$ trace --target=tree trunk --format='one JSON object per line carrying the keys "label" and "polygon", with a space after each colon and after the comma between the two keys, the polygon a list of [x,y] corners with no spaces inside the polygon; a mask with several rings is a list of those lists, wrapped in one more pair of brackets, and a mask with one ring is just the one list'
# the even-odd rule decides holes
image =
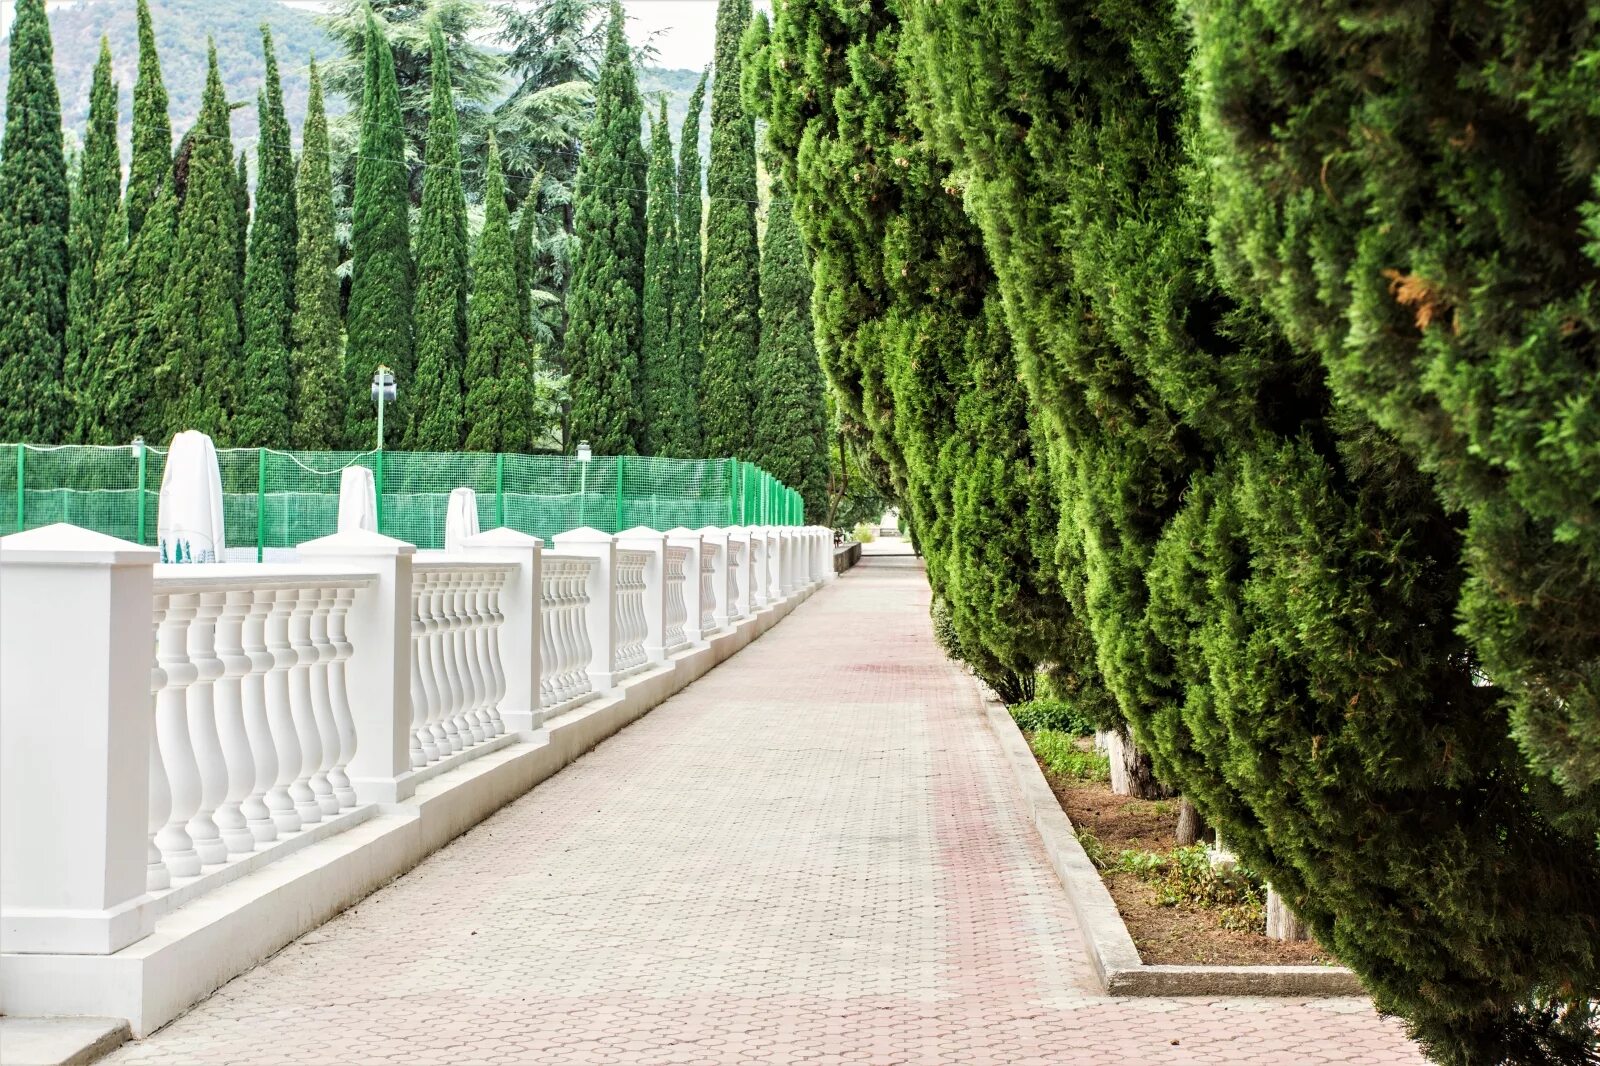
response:
{"label": "tree trunk", "polygon": [[1198,811],[1187,797],[1180,797],[1180,802],[1176,830],[1176,844],[1180,847],[1186,847],[1198,843],[1206,828],[1203,819]]}
{"label": "tree trunk", "polygon": [[1149,800],[1171,798],[1173,792],[1156,780],[1150,758],[1136,747],[1126,727],[1120,725],[1106,735],[1105,747],[1110,763],[1111,788],[1114,794]]}
{"label": "tree trunk", "polygon": [[1266,911],[1266,927],[1265,934],[1268,938],[1286,941],[1303,941],[1309,939],[1309,933],[1303,924],[1293,913],[1278,893],[1269,885],[1267,890]]}

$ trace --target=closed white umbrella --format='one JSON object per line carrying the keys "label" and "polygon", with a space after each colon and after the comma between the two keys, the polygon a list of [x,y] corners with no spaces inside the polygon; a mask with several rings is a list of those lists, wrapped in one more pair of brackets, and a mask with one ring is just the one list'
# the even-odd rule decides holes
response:
{"label": "closed white umbrella", "polygon": [[480,533],[475,490],[467,487],[459,487],[451,491],[448,503],[444,539],[446,552],[460,551],[466,538]]}
{"label": "closed white umbrella", "polygon": [[158,540],[162,561],[166,563],[209,563],[223,561],[226,550],[221,479],[217,455],[213,442],[206,434],[191,430],[181,432],[173,438],[167,455],[159,497],[158,518]]}
{"label": "closed white umbrella", "polygon": [[376,493],[373,471],[365,466],[351,465],[342,470],[337,529],[339,533],[361,530],[377,532]]}

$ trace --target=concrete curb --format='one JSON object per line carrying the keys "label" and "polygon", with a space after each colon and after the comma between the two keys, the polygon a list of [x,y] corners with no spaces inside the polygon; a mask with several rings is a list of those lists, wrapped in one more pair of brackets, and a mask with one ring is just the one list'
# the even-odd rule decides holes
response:
{"label": "concrete curb", "polygon": [[0,1017],[0,1061],[9,1066],[84,1066],[97,1060],[127,1041],[131,1035],[126,1020],[107,1018],[28,1018]]}
{"label": "concrete curb", "polygon": [[1009,711],[974,680],[989,726],[999,743],[1023,799],[1025,811],[1036,828],[1051,865],[1067,894],[1098,984],[1107,994],[1131,996],[1350,996],[1366,994],[1352,971],[1343,967],[1299,965],[1271,966],[1145,965],[1106,887],[1080,844],[1074,830]]}

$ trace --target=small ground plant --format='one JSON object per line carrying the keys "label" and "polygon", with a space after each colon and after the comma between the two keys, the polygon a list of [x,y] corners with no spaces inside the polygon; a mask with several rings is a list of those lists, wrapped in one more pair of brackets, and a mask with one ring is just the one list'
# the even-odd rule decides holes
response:
{"label": "small ground plant", "polygon": [[1109,762],[1105,756],[1092,750],[1086,751],[1079,748],[1076,734],[1050,728],[1038,728],[1029,733],[1029,742],[1038,758],[1051,773],[1065,778],[1102,781],[1109,779]]}
{"label": "small ground plant", "polygon": [[1020,729],[1029,733],[1039,730],[1053,730],[1078,736],[1088,736],[1096,730],[1094,724],[1080,713],[1074,706],[1063,700],[1041,697],[1011,706],[1010,712]]}

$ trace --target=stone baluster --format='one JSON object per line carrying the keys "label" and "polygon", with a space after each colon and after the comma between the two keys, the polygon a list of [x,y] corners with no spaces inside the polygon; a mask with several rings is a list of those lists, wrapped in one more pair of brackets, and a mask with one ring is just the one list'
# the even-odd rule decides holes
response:
{"label": "stone baluster", "polygon": [[310,638],[311,620],[320,597],[315,589],[301,589],[296,592],[289,630],[292,654],[289,690],[293,723],[300,750],[300,759],[288,790],[303,825],[315,823],[322,819],[322,809],[311,786],[311,776],[321,764],[321,740],[312,699],[312,665],[318,656]]}
{"label": "stone baluster", "polygon": [[346,631],[347,616],[356,595],[355,588],[344,586],[335,589],[334,602],[328,624],[328,637],[335,653],[328,666],[329,697],[337,738],[336,754],[328,778],[340,808],[347,809],[355,805],[358,800],[347,773],[347,768],[355,752],[357,737],[349,703],[346,665],[354,650]]}
{"label": "stone baluster", "polygon": [[559,650],[560,628],[558,591],[561,579],[558,572],[547,569],[541,575],[538,609],[540,628],[540,663],[538,699],[541,720],[544,711],[557,704],[557,683],[564,664]]}
{"label": "stone baluster", "polygon": [[750,578],[752,550],[752,541],[747,529],[743,527],[729,527],[727,531],[730,573],[729,584],[730,610],[730,620],[736,621],[753,613],[752,585]]}
{"label": "stone baluster", "polygon": [[723,629],[737,618],[737,608],[731,595],[732,587],[731,580],[735,572],[730,550],[728,530],[709,526],[698,529],[711,569],[711,629]]}
{"label": "stone baluster", "polygon": [[644,526],[637,526],[619,533],[617,537],[619,550],[643,552],[646,558],[642,576],[644,588],[636,608],[642,616],[639,620],[643,625],[642,639],[645,657],[648,662],[657,663],[665,660],[667,580],[666,565],[666,534]]}
{"label": "stone baluster", "polygon": [[196,677],[185,692],[190,737],[201,782],[200,804],[190,819],[187,828],[203,866],[225,863],[229,851],[212,816],[228,792],[228,770],[217,727],[215,705],[215,685],[226,669],[216,653],[216,624],[224,608],[225,593],[205,593],[197,596],[195,615],[188,628],[188,655],[196,670]]}
{"label": "stone baluster", "polygon": [[[147,729],[148,737],[146,865],[146,891],[159,891],[170,887],[170,875],[155,839],[168,820],[171,808],[170,789],[160,751],[158,733],[155,725],[159,694],[169,680],[154,656],[150,672],[150,696],[143,710],[148,716]],[[158,647],[159,633],[167,605],[165,597],[154,597],[151,624],[152,648]]]}
{"label": "stone baluster", "polygon": [[332,585],[324,585],[316,590],[316,600],[310,627],[310,640],[316,655],[311,667],[311,694],[318,741],[318,759],[310,779],[312,792],[323,815],[328,817],[338,813],[340,805],[329,776],[339,756],[340,741],[329,691],[329,667],[337,651],[328,636],[329,619],[334,607],[337,591]]}
{"label": "stone baluster", "polygon": [[[507,665],[501,654],[501,643],[505,637],[507,621],[504,606],[506,599],[514,594],[511,584],[517,572],[505,575],[491,574],[480,592],[481,613],[485,623],[479,635],[481,657],[487,681],[487,688],[481,710],[486,734],[491,738],[506,733],[506,725],[501,714],[501,707],[509,692]],[[536,698],[539,663],[523,661],[530,675],[522,681],[524,686],[532,689]],[[526,654],[531,657],[537,653],[537,640],[527,640]]]}
{"label": "stone baluster", "polygon": [[440,754],[430,721],[440,703],[435,666],[436,653],[435,622],[432,611],[431,573],[425,571],[416,573],[413,583],[410,631],[412,644],[411,687],[412,708],[409,758],[412,769],[421,768],[436,760]]}
{"label": "stone baluster", "polygon": [[569,560],[563,560],[560,581],[558,585],[557,620],[559,628],[558,654],[559,658],[555,682],[557,701],[563,703],[578,694],[580,678],[586,678],[587,662],[581,651],[585,620],[582,609],[583,594],[587,581],[587,569]]}
{"label": "stone baluster", "polygon": [[252,762],[251,786],[239,808],[255,843],[269,843],[277,838],[277,827],[265,800],[276,779],[278,771],[277,751],[270,724],[266,691],[266,677],[274,669],[275,659],[267,647],[266,628],[277,597],[273,591],[257,589],[249,593],[249,604],[241,634],[242,649],[250,662],[250,669],[241,681],[242,719]]}
{"label": "stone baluster", "polygon": [[456,721],[458,732],[467,746],[488,740],[488,735],[481,713],[487,698],[489,680],[482,654],[484,650],[480,639],[488,624],[480,609],[480,598],[487,577],[481,572],[468,571],[459,575],[456,584],[456,606],[460,620],[458,641],[461,647],[464,696]]}
{"label": "stone baluster", "polygon": [[301,764],[302,755],[292,709],[291,692],[291,670],[297,658],[290,639],[290,618],[299,599],[295,590],[280,590],[272,594],[273,602],[265,627],[266,648],[274,661],[264,680],[264,694],[269,725],[275,751],[275,776],[264,797],[264,802],[279,833],[298,832],[303,826],[289,789]]}
{"label": "stone baluster", "polygon": [[715,551],[709,549],[701,533],[679,526],[667,532],[669,546],[688,551],[685,561],[685,584],[682,590],[684,615],[684,638],[690,642],[701,643],[714,625],[714,589],[710,570],[714,570],[710,556]]}
{"label": "stone baluster", "polygon": [[198,876],[202,864],[186,826],[202,801],[200,775],[189,732],[185,690],[199,675],[188,655],[188,625],[196,612],[198,596],[176,594],[157,597],[161,612],[157,656],[167,682],[156,696],[156,728],[171,801],[167,820],[154,839],[173,878]]}
{"label": "stone baluster", "polygon": [[443,666],[439,676],[442,700],[433,717],[433,727],[441,755],[447,755],[462,750],[465,745],[455,725],[455,718],[462,701],[463,689],[458,654],[458,618],[454,610],[452,580],[448,574],[436,572],[433,576],[433,609],[438,620],[437,637],[438,663]]}
{"label": "stone baluster", "polygon": [[231,855],[245,854],[254,851],[256,842],[241,806],[255,784],[255,761],[246,727],[243,700],[244,677],[252,670],[252,659],[245,651],[243,630],[254,597],[249,590],[223,592],[224,606],[216,625],[216,655],[223,665],[223,673],[214,686],[215,725],[227,773],[227,791],[212,817]]}
{"label": "stone baluster", "polygon": [[616,613],[610,606],[615,602],[616,550],[614,538],[589,526],[556,535],[552,543],[562,553],[584,556],[591,562],[584,581],[588,602],[583,612],[583,623],[588,645],[588,658],[584,667],[593,688],[602,692],[616,686],[618,627]]}

